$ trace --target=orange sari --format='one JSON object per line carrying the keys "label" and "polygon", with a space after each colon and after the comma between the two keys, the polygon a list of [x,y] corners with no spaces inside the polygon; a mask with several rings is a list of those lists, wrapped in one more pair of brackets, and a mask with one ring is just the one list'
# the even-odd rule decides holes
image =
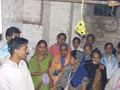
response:
{"label": "orange sari", "polygon": [[[61,54],[59,53],[58,55],[53,58],[50,70],[49,69],[50,79],[53,80],[53,85],[55,85],[57,81],[60,77],[62,72],[58,73],[58,75],[57,76],[53,76],[53,72],[56,70],[60,70],[61,68]],[[70,59],[70,48],[68,48],[68,51],[65,57],[65,61],[64,66],[68,64]]]}

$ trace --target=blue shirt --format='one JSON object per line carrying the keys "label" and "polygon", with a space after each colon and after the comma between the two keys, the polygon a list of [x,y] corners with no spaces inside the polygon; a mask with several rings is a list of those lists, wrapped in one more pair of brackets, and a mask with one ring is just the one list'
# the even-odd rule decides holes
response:
{"label": "blue shirt", "polygon": [[4,57],[5,56],[10,55],[8,51],[8,44],[4,44],[6,45],[0,50],[0,57]]}
{"label": "blue shirt", "polygon": [[61,68],[65,63],[65,56],[61,56]]}

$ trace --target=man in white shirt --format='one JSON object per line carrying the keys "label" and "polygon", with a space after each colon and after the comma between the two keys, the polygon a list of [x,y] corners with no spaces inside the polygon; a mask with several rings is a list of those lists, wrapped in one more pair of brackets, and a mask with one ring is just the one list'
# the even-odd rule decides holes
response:
{"label": "man in white shirt", "polygon": [[0,90],[34,90],[34,88],[31,76],[29,71],[24,60],[26,58],[28,51],[29,53],[27,46],[28,40],[27,40],[23,38],[15,38],[11,40],[8,43],[8,51],[10,52],[11,56],[11,57],[7,59],[5,63],[2,64],[2,66],[0,66]]}

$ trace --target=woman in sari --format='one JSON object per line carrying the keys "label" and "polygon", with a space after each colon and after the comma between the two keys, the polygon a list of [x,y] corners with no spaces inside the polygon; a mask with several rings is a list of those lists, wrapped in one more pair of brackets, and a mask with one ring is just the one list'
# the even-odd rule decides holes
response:
{"label": "woman in sari", "polygon": [[89,60],[85,62],[85,68],[88,74],[89,82],[87,86],[86,85],[86,90],[104,90],[105,86],[107,82],[107,78],[106,69],[104,65],[100,64],[101,56],[101,52],[100,51],[96,49],[97,50],[93,50],[91,53],[91,60]]}
{"label": "woman in sari", "polygon": [[[84,64],[86,60],[90,60],[86,57],[91,53],[92,48],[90,44],[85,44],[84,47],[84,53],[82,53],[78,50],[74,50],[71,52],[71,56],[70,63],[65,66],[60,78],[59,79],[56,84],[56,87],[58,87],[57,90],[61,90],[62,87],[64,89],[68,88],[66,89],[70,90],[84,90],[85,85],[87,84],[89,80],[88,79],[88,75],[84,67]],[[59,87],[60,89],[58,89]]]}
{"label": "woman in sari", "polygon": [[53,58],[51,66],[49,73],[50,73],[50,77],[51,81],[53,81],[51,85],[51,87],[55,87],[55,85],[58,79],[59,79],[64,68],[69,62],[70,57],[70,53],[68,49],[68,45],[66,43],[62,43],[61,45],[60,43],[60,53],[58,55]]}
{"label": "woman in sari", "polygon": [[88,34],[86,40],[86,44],[90,44],[92,46],[92,50],[95,50],[97,48],[96,44],[96,40],[94,35],[92,34]]}
{"label": "woman in sari", "polygon": [[[84,51],[81,57],[80,61],[76,70],[77,71],[73,71],[72,74],[71,78],[72,76],[70,84],[71,84],[71,85],[74,89],[75,90],[85,90],[83,88],[87,85],[89,80],[88,79],[88,74],[84,67],[85,67],[85,61],[89,61],[90,59],[90,57],[89,57],[91,53],[92,47],[90,44],[85,44],[84,46],[84,50],[82,51]],[[80,56],[79,54],[78,56]],[[71,90],[73,90],[72,88]]]}
{"label": "woman in sari", "polygon": [[[49,75],[48,74],[51,62],[52,57],[49,53],[48,55],[47,46],[47,44],[45,40],[40,40],[37,44],[35,52],[33,56],[30,60],[29,64],[27,65],[29,65],[29,69],[31,73],[35,89],[36,90],[49,90],[49,83],[48,85],[49,81]],[[44,81],[43,83],[43,79],[48,79],[48,81],[46,85]]]}
{"label": "woman in sari", "polygon": [[114,73],[118,67],[118,61],[116,57],[113,53],[113,49],[114,47],[112,43],[111,42],[107,42],[104,47],[105,51],[102,55],[101,62],[106,68],[107,76],[107,80],[109,81]]}
{"label": "woman in sari", "polygon": [[[70,80],[74,77],[70,75],[72,74],[77,71],[76,70],[76,69],[79,70],[77,68],[80,63],[80,61],[82,58],[82,53],[77,51],[75,53],[75,49],[73,52],[72,50],[71,57],[69,64],[68,64],[65,66],[60,78],[59,79],[56,84],[57,90],[66,90],[66,88],[69,90],[81,90],[81,85],[78,85],[78,81],[76,87],[72,87],[70,82],[72,81]],[[77,82],[75,81],[71,83],[75,83],[74,82],[76,83]],[[76,78],[79,80],[79,79],[77,76]]]}
{"label": "woman in sari", "polygon": [[120,90],[120,67],[118,68],[117,69],[113,75],[110,80],[107,84],[105,88],[105,90]]}

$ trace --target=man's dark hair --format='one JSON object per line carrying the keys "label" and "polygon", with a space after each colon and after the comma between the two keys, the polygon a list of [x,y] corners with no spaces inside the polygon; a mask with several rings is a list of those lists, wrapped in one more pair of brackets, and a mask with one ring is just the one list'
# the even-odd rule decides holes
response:
{"label": "man's dark hair", "polygon": [[20,34],[22,32],[16,27],[11,27],[6,30],[6,34],[5,35],[7,39],[7,36],[12,36],[13,32],[14,33]]}
{"label": "man's dark hair", "polygon": [[19,38],[15,37],[17,38],[11,39],[8,43],[8,50],[10,53],[12,57],[12,55],[15,49],[20,49],[21,48],[23,44],[27,44],[28,42],[28,40],[23,38]]}
{"label": "man's dark hair", "polygon": [[79,40],[78,41],[80,45],[81,40],[80,42],[80,38],[76,37],[73,38],[73,43],[75,40]]}
{"label": "man's dark hair", "polygon": [[57,35],[57,39],[58,38],[62,35],[65,37],[65,41],[67,37],[65,33],[60,33]]}

